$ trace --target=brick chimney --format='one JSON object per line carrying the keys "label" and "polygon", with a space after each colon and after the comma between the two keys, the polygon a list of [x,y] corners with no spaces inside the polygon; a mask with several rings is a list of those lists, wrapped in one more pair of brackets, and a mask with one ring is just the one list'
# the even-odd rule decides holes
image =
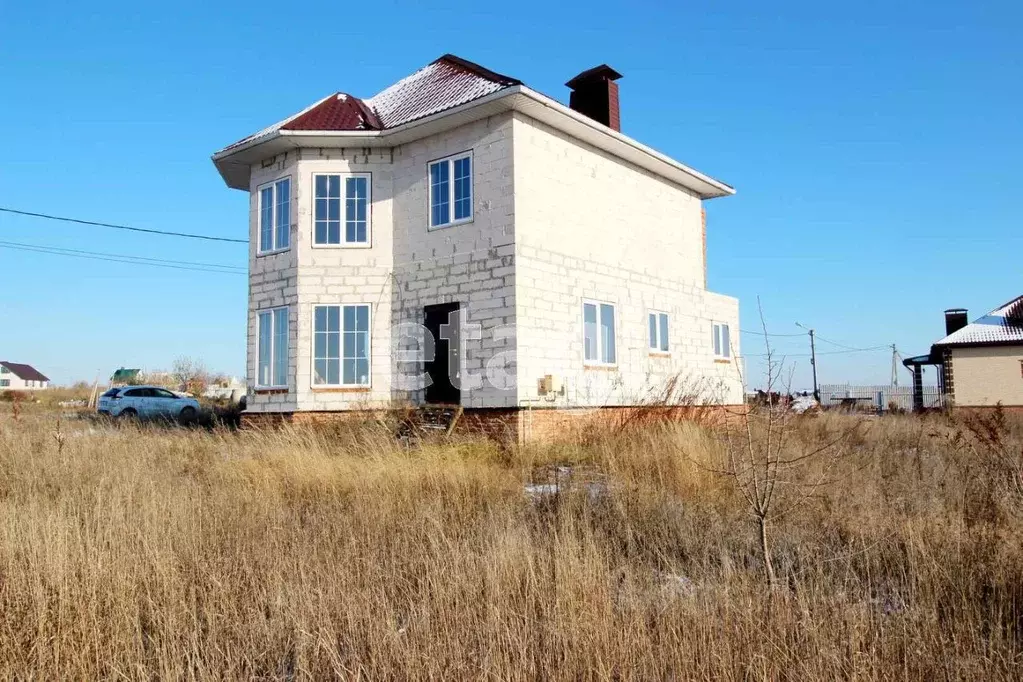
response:
{"label": "brick chimney", "polygon": [[623,76],[605,63],[579,74],[565,84],[572,90],[570,97],[570,108],[617,131],[621,131],[618,86],[614,81]]}

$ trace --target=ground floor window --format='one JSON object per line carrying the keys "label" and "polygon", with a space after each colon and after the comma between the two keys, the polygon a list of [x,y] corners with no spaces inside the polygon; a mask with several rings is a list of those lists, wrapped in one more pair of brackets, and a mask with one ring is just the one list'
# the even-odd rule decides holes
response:
{"label": "ground floor window", "polygon": [[260,312],[258,316],[258,349],[257,386],[273,388],[287,387],[288,373],[289,316],[287,306]]}
{"label": "ground floor window", "polygon": [[714,354],[716,358],[727,359],[731,357],[730,340],[730,328],[728,324],[720,323],[713,323],[713,344]]}
{"label": "ground floor window", "polygon": [[365,304],[349,305],[316,305],[314,312],[313,385],[318,386],[369,386],[371,369],[370,352],[370,306]]}
{"label": "ground floor window", "polygon": [[665,353],[669,352],[668,316],[666,313],[650,312],[648,318],[648,346],[650,351],[656,353]]}
{"label": "ground floor window", "polygon": [[593,301],[585,301],[583,305],[584,349],[584,360],[587,364],[606,365],[616,365],[615,322],[615,308],[613,304]]}

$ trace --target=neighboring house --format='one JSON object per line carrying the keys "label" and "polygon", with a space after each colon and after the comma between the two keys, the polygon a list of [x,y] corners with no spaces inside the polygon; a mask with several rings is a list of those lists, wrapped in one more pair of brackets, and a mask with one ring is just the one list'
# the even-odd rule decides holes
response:
{"label": "neighboring house", "polygon": [[4,361],[0,361],[0,390],[11,390],[28,391],[48,388],[50,379],[30,365]]}
{"label": "neighboring house", "polygon": [[[946,336],[933,345],[929,354],[906,359],[903,363],[914,372],[914,388],[921,392],[923,367],[931,364],[938,369],[938,385],[947,406],[975,408],[993,407],[999,405],[1023,411],[1023,295],[995,309],[969,324],[966,309],[950,309],[945,311]],[[919,409],[922,405],[922,400],[914,405]]]}
{"label": "neighboring house", "polygon": [[137,382],[141,371],[140,369],[131,369],[122,367],[116,370],[113,374],[110,379],[111,386],[122,386],[132,384]]}
{"label": "neighboring house", "polygon": [[739,366],[738,300],[708,291],[704,200],[733,194],[735,190],[620,133],[617,73],[603,65],[571,79],[571,106],[566,106],[512,79],[448,54],[369,99],[333,93],[302,111],[216,153],[212,159],[228,186],[250,193],[250,254],[247,417],[384,408],[402,402],[456,404],[509,422],[524,435],[520,408],[530,407],[529,425],[555,414],[552,424],[579,408],[630,407],[645,401],[675,375],[699,385],[706,402],[741,406],[743,395]]}

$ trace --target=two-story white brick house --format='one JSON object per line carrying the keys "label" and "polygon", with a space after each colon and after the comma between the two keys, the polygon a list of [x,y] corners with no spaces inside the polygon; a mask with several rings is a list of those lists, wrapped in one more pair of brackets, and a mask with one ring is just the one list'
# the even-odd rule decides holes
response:
{"label": "two-story white brick house", "polygon": [[627,408],[641,402],[670,377],[680,375],[701,384],[708,403],[742,404],[737,299],[707,291],[703,200],[733,194],[733,189],[621,134],[616,73],[604,65],[570,80],[572,106],[566,106],[512,79],[448,54],[367,100],[339,92],[214,154],[213,160],[229,187],[250,192],[250,258],[247,417],[380,409],[399,404],[445,403],[514,421],[519,409],[569,415],[584,408]]}

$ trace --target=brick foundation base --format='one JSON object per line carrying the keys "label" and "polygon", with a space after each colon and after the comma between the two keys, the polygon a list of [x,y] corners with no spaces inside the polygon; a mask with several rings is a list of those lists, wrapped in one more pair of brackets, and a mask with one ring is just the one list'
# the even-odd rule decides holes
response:
{"label": "brick foundation base", "polygon": [[[659,407],[610,407],[565,409],[553,408],[477,408],[465,409],[456,426],[456,433],[471,435],[482,435],[504,443],[552,442],[569,442],[578,441],[595,434],[658,422],[693,421],[709,425],[721,425],[746,413],[744,405],[715,406]],[[242,428],[275,428],[284,424],[319,425],[368,421],[382,421],[398,413],[382,410],[353,410],[349,411],[278,413],[245,412],[241,417]]]}
{"label": "brick foundation base", "polygon": [[1012,415],[1023,416],[1023,405],[982,406],[965,406],[957,405],[952,408],[952,414],[957,415],[975,414],[982,415],[989,415],[994,413],[999,408],[1007,415]]}

